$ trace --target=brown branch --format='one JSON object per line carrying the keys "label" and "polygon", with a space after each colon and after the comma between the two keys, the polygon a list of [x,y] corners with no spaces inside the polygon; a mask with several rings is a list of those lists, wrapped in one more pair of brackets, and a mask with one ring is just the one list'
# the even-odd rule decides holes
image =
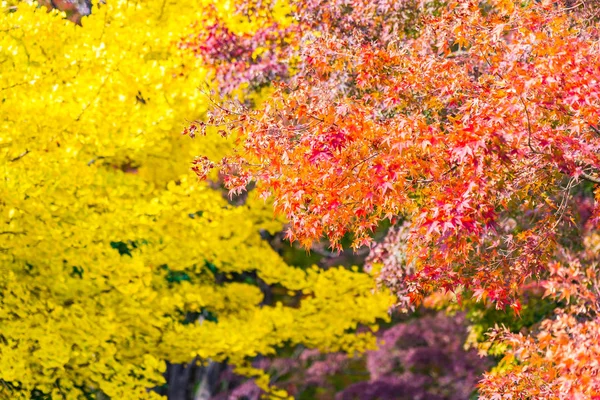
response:
{"label": "brown branch", "polygon": [[28,154],[29,154],[30,151],[27,148],[25,151],[16,157],[10,160],[10,162],[14,162],[19,160]]}
{"label": "brown branch", "polygon": [[4,91],[7,90],[30,83],[29,81],[25,81],[27,82],[22,82],[10,85],[10,86],[0,88],[0,91]]}
{"label": "brown branch", "polygon": [[581,173],[580,176],[581,177],[586,180],[593,183],[600,184],[600,178],[589,175],[585,173]]}
{"label": "brown branch", "polygon": [[75,120],[77,122],[79,122],[89,107],[97,100],[105,85],[109,75],[113,72],[111,71],[110,70],[108,74],[105,78],[99,87],[93,98],[85,105],[83,106],[82,110]]}
{"label": "brown branch", "polygon": [[519,99],[522,104],[523,105],[526,116],[526,118],[528,134],[527,142],[530,149],[534,154],[544,154],[533,148],[531,140],[532,135],[532,131],[529,112],[526,104],[522,96],[523,95],[519,95]]}

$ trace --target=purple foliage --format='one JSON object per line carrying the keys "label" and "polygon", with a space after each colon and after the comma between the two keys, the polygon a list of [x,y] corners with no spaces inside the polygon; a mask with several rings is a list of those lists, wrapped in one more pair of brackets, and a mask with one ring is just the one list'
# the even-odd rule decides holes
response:
{"label": "purple foliage", "polygon": [[401,377],[387,377],[372,381],[360,382],[352,385],[336,396],[336,400],[433,400],[443,400],[444,397],[426,392],[423,388],[430,384],[431,380],[424,376],[411,377],[413,378]]}
{"label": "purple foliage", "polygon": [[248,84],[252,90],[268,84],[273,81],[287,78],[289,73],[285,55],[287,48],[285,39],[294,27],[283,28],[276,23],[271,24],[260,29],[255,34],[237,34],[229,30],[218,18],[217,21],[202,29],[199,34],[190,36],[179,43],[180,48],[192,51],[197,57],[202,57],[206,64],[212,66],[215,70],[215,77],[221,95],[227,95],[243,84]]}
{"label": "purple foliage", "polygon": [[[480,357],[474,349],[466,351],[464,345],[467,333],[464,314],[449,316],[442,313],[437,313],[399,323],[378,333],[379,349],[367,352],[363,357],[351,358],[342,353],[322,354],[316,350],[305,350],[294,357],[256,360],[254,366],[268,371],[273,378],[273,384],[286,389],[291,394],[296,396],[304,391],[317,387],[320,399],[353,400],[404,400],[467,400],[473,392],[481,374],[492,365],[489,359]],[[212,400],[240,399],[243,394],[249,400],[260,398],[260,391],[252,381],[247,381],[224,397],[216,397]],[[345,382],[340,390],[339,382]],[[357,374],[362,381],[356,381]]]}
{"label": "purple foliage", "polygon": [[[468,399],[477,384],[479,377],[490,365],[490,361],[479,356],[475,350],[465,351],[464,346],[467,334],[464,314],[449,316],[442,313],[437,313],[394,326],[384,331],[380,337],[379,350],[367,353],[367,365],[371,378],[370,384],[384,388],[395,387],[402,387],[411,399],[421,398],[426,399],[438,398],[443,399]],[[346,390],[358,390],[351,387]],[[364,383],[361,390],[366,390]],[[412,384],[422,382],[416,386]]]}
{"label": "purple foliage", "polygon": [[436,6],[434,1],[424,0],[382,0],[362,1],[340,0],[301,0],[296,17],[304,26],[308,26],[313,30],[323,30],[323,26],[327,28],[326,34],[338,37],[350,44],[359,44],[369,43],[375,45],[386,46],[395,40],[408,36],[418,28],[414,22],[418,20],[417,16],[425,12],[431,12]]}

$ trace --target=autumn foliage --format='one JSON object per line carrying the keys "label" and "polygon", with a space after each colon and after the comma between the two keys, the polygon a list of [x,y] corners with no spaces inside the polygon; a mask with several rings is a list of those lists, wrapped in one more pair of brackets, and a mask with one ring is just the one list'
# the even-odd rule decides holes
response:
{"label": "autumn foliage", "polygon": [[[398,2],[382,0],[345,2],[295,1],[295,26],[282,32],[289,44],[271,58],[285,57],[291,76],[275,74],[274,90],[258,105],[236,101],[234,96],[219,102],[206,119],[193,123],[189,129],[214,125],[237,143],[233,151],[220,161],[198,157],[195,167],[201,177],[217,166],[231,194],[240,194],[253,182],[263,198],[273,199],[275,211],[289,219],[288,238],[307,247],[326,239],[335,251],[350,235],[354,249],[373,245],[373,232],[383,224],[392,224],[387,240],[375,246],[369,265],[380,272],[380,281],[395,291],[402,308],[408,309],[431,293],[444,292],[491,303],[500,309],[510,308],[520,314],[522,287],[540,279],[549,296],[564,305],[545,321],[516,336],[499,327],[490,338],[506,345],[507,355],[500,367],[481,382],[481,394],[486,398],[590,398],[598,395],[597,369],[593,344],[597,341],[597,262],[589,246],[597,241],[600,170],[600,34],[595,3],[496,0],[483,2],[466,0]],[[198,56],[211,59],[209,50],[197,52]],[[261,59],[249,56],[247,64]]]}
{"label": "autumn foliage", "polygon": [[513,304],[516,288],[545,268],[570,221],[566,207],[573,187],[600,180],[594,173],[599,165],[598,106],[600,62],[597,50],[595,25],[551,2],[516,4],[511,1],[486,4],[465,1],[451,3],[421,17],[419,33],[403,32],[396,23],[392,41],[383,33],[378,41],[362,34],[361,17],[368,18],[368,10],[350,7],[346,14],[356,15],[358,27],[352,30],[323,30],[311,40],[304,36],[297,52],[298,73],[288,82],[283,83],[259,109],[223,108],[213,122],[230,124],[240,141],[236,153],[221,162],[228,187],[236,194],[256,179],[264,196],[273,196],[276,210],[286,215],[290,222],[289,238],[307,244],[326,236],[336,249],[346,233],[352,233],[355,247],[370,244],[370,234],[382,220],[410,219],[411,227],[407,235],[407,260],[416,270],[406,280],[407,289],[414,300],[439,287],[451,291],[463,286],[502,305]]}
{"label": "autumn foliage", "polygon": [[[270,208],[253,196],[236,205],[230,204],[219,189],[198,181],[189,168],[193,155],[202,152],[218,158],[231,146],[218,136],[200,143],[179,134],[187,119],[201,116],[211,104],[196,88],[206,81],[208,71],[194,54],[180,51],[176,43],[188,34],[214,2],[176,1],[133,2],[114,0],[94,6],[94,11],[77,26],[58,13],[26,2],[2,2],[0,16],[0,343],[0,399],[155,399],[166,383],[166,366],[181,363],[193,366],[227,361],[242,374],[255,377],[265,392],[282,397],[286,394],[269,387],[269,376],[249,366],[255,356],[272,354],[285,345],[300,345],[324,351],[362,351],[375,346],[376,339],[370,329],[378,319],[386,319],[391,300],[385,292],[374,293],[373,278],[355,269],[334,267],[324,271],[314,267],[302,268],[287,264],[259,233],[281,231],[283,222],[273,218]],[[232,30],[250,29],[234,17],[227,21]],[[277,288],[279,297],[266,296]]]}
{"label": "autumn foliage", "polygon": [[[307,393],[329,399],[463,399],[471,396],[475,384],[482,399],[600,399],[600,277],[598,270],[600,247],[600,15],[597,1],[503,0],[319,0],[261,1],[255,0],[43,1],[39,4],[10,0],[1,2],[0,27],[0,267],[0,399],[142,399],[173,395],[175,365],[198,371],[219,364],[235,384],[217,394],[204,379],[193,388],[195,397],[282,398]],[[363,378],[348,377],[356,367]]]}

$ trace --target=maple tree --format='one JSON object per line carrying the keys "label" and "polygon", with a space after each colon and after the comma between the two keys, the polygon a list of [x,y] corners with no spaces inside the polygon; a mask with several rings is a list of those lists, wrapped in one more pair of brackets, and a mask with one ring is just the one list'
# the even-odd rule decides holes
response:
{"label": "maple tree", "polygon": [[[273,196],[275,209],[290,220],[289,238],[308,245],[326,235],[335,249],[348,231],[353,235],[355,247],[371,243],[370,234],[382,220],[408,219],[410,227],[406,236],[407,263],[415,270],[405,278],[406,293],[414,300],[439,287],[450,291],[463,286],[502,305],[517,305],[513,295],[527,279],[538,274],[550,260],[569,221],[566,207],[576,187],[598,182],[598,81],[599,64],[596,25],[552,2],[517,4],[511,1],[491,2],[484,7],[477,2],[459,1],[422,14],[419,33],[404,32],[397,23],[392,34],[371,37],[360,27],[348,31],[324,29],[310,40],[305,38],[295,53],[299,71],[287,82],[283,82],[262,106],[253,109],[233,104],[217,109],[208,123],[227,124],[239,141],[238,147],[219,164],[231,193],[240,193],[254,179],[264,197]],[[370,16],[358,3],[345,12],[362,22]],[[215,165],[208,159],[197,160],[201,176]]]}
{"label": "maple tree", "polygon": [[[379,318],[385,319],[391,300],[386,293],[373,294],[374,282],[368,274],[345,268],[299,268],[286,264],[259,234],[260,229],[274,233],[282,229],[282,221],[273,218],[270,207],[252,195],[236,207],[205,182],[199,182],[189,169],[191,156],[200,152],[216,157],[229,151],[230,144],[217,136],[200,144],[180,135],[181,127],[190,116],[201,116],[211,104],[195,89],[205,81],[208,72],[200,59],[177,48],[176,41],[192,32],[193,23],[216,3],[181,0],[136,3],[116,0],[94,5],[93,13],[78,26],[64,19],[64,14],[24,2],[2,1],[0,17],[0,169],[2,176],[0,187],[0,266],[0,399],[158,398],[152,388],[163,384],[166,363],[227,361],[245,375],[258,376],[257,382],[274,396],[285,397],[285,393],[268,387],[269,377],[249,365],[257,354],[269,355],[285,344],[300,344],[325,351],[361,351],[374,347],[376,339],[368,328]],[[274,287],[297,298],[295,304],[264,300],[263,286]],[[225,4],[216,4],[231,30],[251,29],[254,22],[226,16]],[[358,326],[368,329],[356,335]]]}
{"label": "maple tree", "polygon": [[546,296],[551,296],[566,303],[565,307],[555,308],[553,317],[543,320],[538,328],[529,334],[516,333],[497,327],[490,333],[489,343],[499,343],[506,347],[506,354],[496,371],[486,374],[480,384],[480,391],[483,398],[502,399],[517,393],[525,398],[544,399],[583,398],[597,398],[600,394],[599,370],[597,360],[599,352],[598,345],[599,326],[598,314],[600,302],[600,283],[598,273],[599,236],[597,232],[586,234],[584,241],[584,248],[578,252],[563,250],[559,259],[550,265],[550,276],[542,283]]}
{"label": "maple tree", "polygon": [[[285,46],[258,58],[249,47],[235,59],[247,70],[259,70],[267,65],[288,67],[268,76],[276,81],[260,103],[238,102],[224,80],[220,92],[230,97],[217,105],[205,120],[193,122],[185,133],[203,133],[207,126],[219,127],[221,136],[232,137],[236,147],[220,161],[209,157],[197,157],[194,170],[203,178],[217,166],[231,195],[243,192],[253,182],[262,198],[272,198],[275,210],[289,220],[288,238],[309,247],[325,237],[335,251],[350,234],[354,248],[373,245],[373,231],[388,220],[392,227],[387,238],[372,250],[368,267],[378,275],[381,283],[395,290],[400,308],[409,309],[430,294],[445,291],[521,312],[523,290],[531,281],[540,280],[557,307],[555,315],[516,334],[497,328],[491,338],[507,354],[500,366],[482,379],[482,398],[590,398],[598,395],[595,343],[597,336],[596,260],[588,248],[598,229],[600,190],[600,42],[597,6],[595,2],[490,0],[486,1],[336,1],[300,0],[293,3],[295,23],[278,32],[245,37],[228,34],[204,47],[190,39],[183,42],[217,71],[217,76],[227,76],[228,64],[212,54],[229,54],[225,42],[247,43],[285,37]],[[248,0],[245,11],[258,5]]]}

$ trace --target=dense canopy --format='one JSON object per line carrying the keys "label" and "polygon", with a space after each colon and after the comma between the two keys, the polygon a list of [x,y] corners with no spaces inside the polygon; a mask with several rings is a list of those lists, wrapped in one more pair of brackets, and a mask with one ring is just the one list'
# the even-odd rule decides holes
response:
{"label": "dense canopy", "polygon": [[[269,207],[252,196],[241,206],[230,205],[219,191],[196,179],[189,167],[195,153],[202,152],[218,157],[230,146],[219,137],[198,144],[179,134],[186,121],[205,112],[210,102],[196,88],[205,82],[207,71],[197,57],[177,49],[177,41],[191,32],[194,21],[202,16],[208,4],[184,1],[137,4],[125,1],[109,1],[76,26],[58,14],[26,3],[4,4],[0,19],[0,127],[0,162],[2,177],[0,185],[0,264],[0,391],[2,398],[103,398],[139,399],[156,395],[148,389],[164,384],[165,362],[228,361],[251,376],[257,374],[247,363],[258,354],[268,355],[285,344],[300,344],[325,351],[360,351],[374,346],[375,338],[366,331],[356,336],[354,329],[386,317],[391,298],[385,293],[372,295],[373,279],[366,274],[343,268],[303,269],[287,265],[260,235],[260,230],[280,231],[283,223],[273,218]],[[275,301],[265,306],[261,285],[275,285],[301,299],[296,306]],[[250,28],[231,18],[231,27]]]}
{"label": "dense canopy", "polygon": [[291,68],[291,78],[281,78],[274,92],[258,107],[233,101],[221,104],[205,121],[190,125],[192,130],[203,124],[222,126],[238,145],[219,162],[211,158],[197,158],[196,171],[202,177],[218,166],[231,193],[241,193],[254,181],[263,198],[273,198],[275,211],[289,219],[288,239],[310,246],[325,237],[336,250],[350,234],[354,248],[373,245],[373,232],[386,221],[393,226],[386,241],[376,246],[370,267],[380,271],[379,281],[395,290],[401,307],[409,309],[428,295],[449,291],[459,298],[473,298],[521,313],[523,293],[531,283],[541,280],[547,295],[564,302],[555,316],[532,328],[539,333],[527,338],[497,331],[492,337],[508,346],[506,365],[484,379],[480,392],[491,398],[587,398],[598,394],[597,367],[584,349],[593,346],[597,323],[596,256],[600,190],[600,41],[596,3],[583,2],[471,0],[398,2],[382,1],[297,2],[295,31],[289,28],[287,52],[281,52]]}
{"label": "dense canopy", "polygon": [[[0,17],[0,266],[0,399],[135,399],[154,398],[218,400],[226,398],[413,399],[586,399],[599,397],[600,277],[598,271],[600,248],[600,36],[598,5],[594,1],[438,0],[246,0],[56,1],[36,3],[4,0]],[[207,377],[216,364],[220,369],[216,377]],[[205,373],[189,382],[192,370]]]}

